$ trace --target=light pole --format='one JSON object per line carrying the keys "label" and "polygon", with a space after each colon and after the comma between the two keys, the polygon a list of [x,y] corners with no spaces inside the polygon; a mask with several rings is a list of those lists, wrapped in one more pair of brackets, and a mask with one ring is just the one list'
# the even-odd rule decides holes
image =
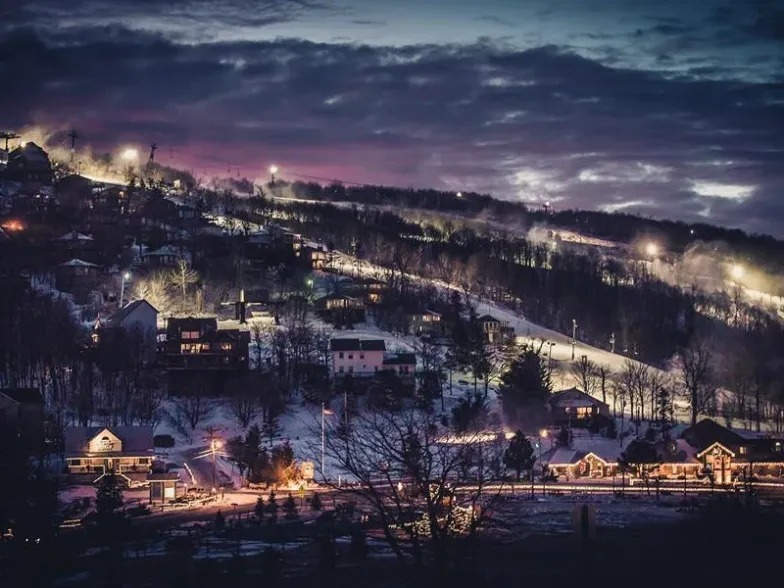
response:
{"label": "light pole", "polygon": [[547,343],[549,347],[548,356],[548,375],[551,376],[552,374],[552,357],[553,349],[556,344],[555,342],[551,341]]}
{"label": "light pole", "polygon": [[322,402],[321,413],[321,467],[322,477],[326,482],[325,467],[325,416],[333,414],[333,411],[325,408],[325,403]]}
{"label": "light pole", "polygon": [[122,275],[121,284],[121,288],[119,304],[119,308],[123,308],[124,296],[124,292],[126,281],[130,280],[131,276],[130,272],[124,272]]}
{"label": "light pole", "polygon": [[277,165],[274,164],[269,167],[270,178],[270,185],[274,185],[279,169]]}
{"label": "light pole", "polygon": [[610,337],[611,353],[615,354],[615,343],[616,341],[614,332],[612,332]]}
{"label": "light pole", "polygon": [[576,335],[578,325],[576,319],[573,319],[572,347],[572,351],[571,358],[573,361],[575,358]]}
{"label": "light pole", "polygon": [[543,439],[547,438],[549,433],[547,429],[540,429],[539,434],[538,453],[539,461],[542,473],[541,475],[542,485],[542,490],[543,496],[545,493],[546,475],[544,463],[543,465],[542,460],[542,449]]}

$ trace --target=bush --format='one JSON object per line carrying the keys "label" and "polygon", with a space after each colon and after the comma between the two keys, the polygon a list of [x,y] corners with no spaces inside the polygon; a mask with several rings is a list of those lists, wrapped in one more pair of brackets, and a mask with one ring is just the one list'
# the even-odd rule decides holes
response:
{"label": "bush", "polygon": [[175,443],[174,438],[170,435],[166,434],[154,435],[154,447],[159,448],[170,448],[174,447]]}

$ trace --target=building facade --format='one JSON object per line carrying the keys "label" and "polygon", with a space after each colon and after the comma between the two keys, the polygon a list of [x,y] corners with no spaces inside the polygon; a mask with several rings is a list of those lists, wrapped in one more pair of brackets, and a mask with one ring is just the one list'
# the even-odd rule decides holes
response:
{"label": "building facade", "polygon": [[129,480],[134,479],[141,480],[146,479],[154,461],[153,428],[148,426],[113,426],[111,427],[76,427],[66,428],[64,432],[64,448],[68,472],[73,475],[89,476],[92,481],[96,481],[106,473],[111,471]]}

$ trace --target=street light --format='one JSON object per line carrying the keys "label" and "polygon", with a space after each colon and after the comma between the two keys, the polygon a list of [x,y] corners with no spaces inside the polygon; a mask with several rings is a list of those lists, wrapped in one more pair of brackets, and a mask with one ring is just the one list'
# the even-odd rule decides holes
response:
{"label": "street light", "polygon": [[546,344],[549,346],[548,355],[548,375],[552,376],[552,358],[553,348],[556,344],[555,342],[551,341]]}
{"label": "street light", "polygon": [[278,174],[279,170],[278,166],[274,164],[269,167],[269,172],[271,177],[270,184],[274,184],[275,183],[276,175]]}
{"label": "street light", "polygon": [[576,335],[577,329],[577,323],[576,319],[573,319],[572,347],[572,355],[571,359],[574,360],[575,358]]}
{"label": "street light", "polygon": [[659,247],[656,243],[652,242],[648,242],[645,247],[645,252],[649,257],[654,258],[659,254]]}
{"label": "street light", "polygon": [[463,196],[462,192],[457,192],[456,195],[457,198],[462,198]]}
{"label": "street light", "polygon": [[119,308],[123,308],[124,296],[124,292],[126,281],[128,281],[132,278],[130,272],[125,271],[122,275],[121,286],[121,290],[119,304]]}
{"label": "street light", "polygon": [[735,263],[731,268],[731,273],[732,277],[736,282],[743,278],[745,272],[745,268],[741,264]]}
{"label": "street light", "polygon": [[541,476],[542,480],[542,488],[543,496],[545,493],[545,487],[546,481],[545,476],[545,468],[542,462],[542,440],[547,438],[549,434],[548,429],[541,429],[539,432],[539,441],[538,446],[539,454],[538,456],[541,469],[542,467],[542,472]]}
{"label": "street light", "polygon": [[332,410],[325,408],[325,403],[322,403],[321,412],[321,465],[322,477],[326,482],[325,467],[325,416],[334,414]]}
{"label": "street light", "polygon": [[134,148],[126,148],[121,154],[121,158],[129,163],[138,159],[138,150]]}

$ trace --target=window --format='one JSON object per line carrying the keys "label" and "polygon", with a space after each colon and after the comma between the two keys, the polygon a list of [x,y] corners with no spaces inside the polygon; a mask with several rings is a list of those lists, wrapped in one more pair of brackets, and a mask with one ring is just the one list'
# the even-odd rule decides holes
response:
{"label": "window", "polygon": [[746,455],[747,453],[747,447],[743,446],[740,446],[739,449],[739,454],[742,455]]}
{"label": "window", "polygon": [[339,368],[339,373],[344,373],[344,368],[345,367],[341,366]]}
{"label": "window", "polygon": [[348,359],[351,360],[353,359],[353,354],[351,353],[348,354]]}
{"label": "window", "polygon": [[349,373],[353,373],[353,366],[349,366],[348,371]]}
{"label": "window", "polygon": [[145,465],[149,463],[149,458],[143,457],[139,458],[138,459],[138,463],[141,465]]}
{"label": "window", "polygon": [[226,351],[231,351],[232,347],[232,344],[229,342],[222,342],[220,346],[221,350]]}
{"label": "window", "polygon": [[81,459],[74,459],[70,460],[70,465],[73,466],[81,466]]}
{"label": "window", "polygon": [[360,353],[359,355],[359,359],[361,359],[361,360],[365,358],[364,353]]}
{"label": "window", "polygon": [[345,353],[341,352],[340,351],[338,355],[340,359],[343,359],[344,358],[344,354]]}
{"label": "window", "polygon": [[181,336],[182,340],[195,340],[199,339],[200,334],[199,331],[182,331]]}

